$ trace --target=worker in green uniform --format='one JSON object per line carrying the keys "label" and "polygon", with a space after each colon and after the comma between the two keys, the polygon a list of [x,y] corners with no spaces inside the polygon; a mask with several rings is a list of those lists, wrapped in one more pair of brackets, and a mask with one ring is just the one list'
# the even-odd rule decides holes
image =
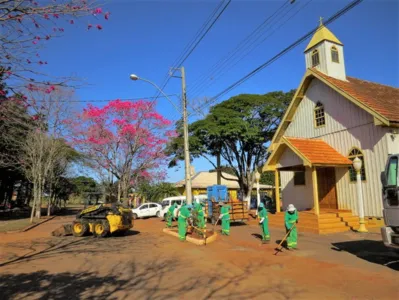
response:
{"label": "worker in green uniform", "polygon": [[195,203],[194,206],[195,212],[196,210],[197,218],[197,224],[198,228],[203,229],[205,229],[205,215],[203,209],[203,204],[197,203]]}
{"label": "worker in green uniform", "polygon": [[180,241],[184,241],[186,240],[187,224],[187,219],[190,215],[190,212],[187,206],[185,205],[184,205],[179,209],[178,220],[178,233]]}
{"label": "worker in green uniform", "polygon": [[226,205],[220,204],[218,205],[222,205],[220,211],[219,219],[223,220],[222,221],[222,235],[227,235],[227,237],[230,233],[230,217],[229,213],[230,205]]}
{"label": "worker in green uniform", "polygon": [[285,213],[285,222],[286,232],[287,232],[294,226],[295,226],[291,231],[287,238],[287,248],[290,249],[296,249],[297,247],[297,230],[296,225],[298,222],[298,213],[296,209],[293,204],[289,204]]}
{"label": "worker in green uniform", "polygon": [[176,208],[176,202],[174,202],[169,208],[166,215],[166,220],[167,222],[166,227],[170,228],[172,225],[172,221],[174,217],[174,212]]}
{"label": "worker in green uniform", "polygon": [[270,240],[270,236],[268,224],[268,213],[263,203],[260,203],[259,207],[258,208],[258,214],[259,224],[261,228],[262,234],[262,242],[265,243],[269,242]]}

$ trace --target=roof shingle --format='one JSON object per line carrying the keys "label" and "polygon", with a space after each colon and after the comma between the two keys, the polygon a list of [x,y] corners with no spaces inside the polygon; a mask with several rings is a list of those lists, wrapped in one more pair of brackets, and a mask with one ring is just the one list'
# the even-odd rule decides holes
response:
{"label": "roof shingle", "polygon": [[387,119],[392,122],[399,122],[399,88],[392,87],[347,76],[348,81],[344,81],[328,76],[314,68],[311,69],[311,70],[341,90],[348,94]]}
{"label": "roof shingle", "polygon": [[351,165],[353,162],[338,152],[332,147],[323,140],[315,139],[294,138],[290,137],[285,137],[286,140],[299,152],[312,164],[331,165]]}

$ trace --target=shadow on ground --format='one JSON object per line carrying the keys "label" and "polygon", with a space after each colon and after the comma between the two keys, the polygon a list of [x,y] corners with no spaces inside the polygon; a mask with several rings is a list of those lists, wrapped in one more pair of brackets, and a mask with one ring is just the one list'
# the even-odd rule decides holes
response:
{"label": "shadow on ground", "polygon": [[338,251],[344,251],[352,254],[356,256],[369,262],[386,266],[394,270],[399,271],[399,254],[394,252],[390,249],[385,246],[382,241],[366,240],[362,240],[358,241],[350,241],[346,242],[332,243],[333,246],[332,249]]}
{"label": "shadow on ground", "polygon": [[[141,233],[138,231],[130,230],[126,233],[103,238],[97,238],[93,236],[79,237],[68,236],[60,237],[55,237],[50,240],[45,239],[43,240],[40,239],[32,242],[27,243],[22,242],[9,245],[13,247],[29,251],[26,255],[10,257],[6,262],[0,262],[0,267],[3,267],[12,264],[26,263],[40,259],[44,259],[59,256],[57,255],[77,254],[84,253],[88,255],[97,255],[111,252],[117,254],[121,252],[122,246],[126,247],[126,239]],[[136,247],[142,246],[142,242],[135,240],[134,245]],[[157,246],[155,241],[147,240],[147,243],[152,244],[155,248]]]}
{"label": "shadow on ground", "polygon": [[261,240],[262,240],[262,235],[255,233],[250,234],[255,238]]}
{"label": "shadow on ground", "polygon": [[[48,299],[80,299],[99,300],[124,298],[125,299],[172,299],[183,298],[188,299],[196,296],[202,299],[218,298],[235,299],[250,299],[266,293],[277,299],[290,299],[301,294],[305,289],[294,286],[284,279],[265,282],[255,289],[243,284],[251,275],[258,271],[262,267],[254,265],[248,265],[236,275],[222,270],[221,266],[216,266],[206,272],[191,272],[191,263],[180,260],[176,257],[164,259],[155,256],[151,261],[143,263],[139,260],[121,262],[102,275],[92,267],[87,270],[78,272],[50,273],[44,270],[29,273],[9,274],[3,274],[0,278],[0,287],[3,299],[23,299],[27,298]],[[184,272],[185,276],[175,276],[180,272]]]}

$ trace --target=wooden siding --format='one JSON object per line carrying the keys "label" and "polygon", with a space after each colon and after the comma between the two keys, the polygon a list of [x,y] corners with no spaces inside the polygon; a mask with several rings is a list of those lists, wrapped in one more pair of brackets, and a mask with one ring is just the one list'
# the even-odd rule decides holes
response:
{"label": "wooden siding", "polygon": [[[388,135],[390,135],[387,128],[374,125],[372,116],[349,101],[318,80],[313,80],[305,96],[300,104],[292,122],[287,129],[284,135],[287,136],[309,138],[319,138],[324,140],[330,145],[343,155],[347,156],[352,147],[356,147],[362,150],[365,160],[366,175],[367,179],[363,184],[363,190],[365,205],[365,216],[382,217],[382,208],[380,174],[384,169],[385,164],[388,153]],[[357,214],[357,197],[355,184],[349,182],[348,168],[336,168],[338,206],[341,209],[351,209]],[[315,104],[319,101],[324,105],[326,122],[325,126],[318,128],[314,128],[313,111]],[[399,150],[399,141],[392,142],[391,148]],[[399,136],[395,139],[399,140]]]}
{"label": "wooden siding", "polygon": [[311,49],[305,54],[305,60],[307,69],[308,68],[312,68],[312,53],[314,50],[318,50],[319,54],[319,65],[315,66],[315,68],[322,72],[326,73],[327,69],[326,57],[325,52],[325,43],[321,43],[315,47]]}
{"label": "wooden siding", "polygon": [[283,209],[285,210],[288,205],[292,204],[299,210],[304,210],[313,208],[313,200],[312,177],[311,168],[306,168],[305,173],[305,185],[301,186],[295,186],[293,176],[294,178],[294,172],[290,171],[280,171],[282,195]]}
{"label": "wooden siding", "polygon": [[290,167],[292,166],[303,165],[303,161],[290,149],[287,147],[284,151],[279,160],[279,162],[277,166],[277,168]]}
{"label": "wooden siding", "polygon": [[[398,154],[399,152],[399,135],[395,133],[388,132],[386,136],[388,150],[388,154]],[[399,130],[395,129],[396,132],[399,132],[397,131]]]}
{"label": "wooden siding", "polygon": [[[334,44],[334,43],[327,41],[325,43],[325,50],[327,61],[326,60],[327,75],[334,77],[338,79],[344,80],[346,79],[345,64],[343,48],[342,46]],[[334,45],[337,50],[338,50],[339,62],[340,63],[333,62],[332,60],[331,53],[331,49]]]}

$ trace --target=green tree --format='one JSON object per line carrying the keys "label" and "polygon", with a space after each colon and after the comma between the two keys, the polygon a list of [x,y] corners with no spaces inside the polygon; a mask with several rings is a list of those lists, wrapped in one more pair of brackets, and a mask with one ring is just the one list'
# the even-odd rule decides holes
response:
{"label": "green tree", "polygon": [[[235,170],[232,167],[228,166],[220,166],[220,171],[228,174],[233,175],[235,176],[236,174]],[[217,168],[215,168],[208,171],[211,173],[216,172],[217,172]]]}
{"label": "green tree", "polygon": [[173,184],[165,182],[161,182],[154,186],[154,189],[152,195],[152,201],[158,202],[167,197],[177,196],[180,195],[180,194],[177,189]]}
{"label": "green tree", "polygon": [[265,173],[261,173],[260,183],[262,184],[274,186],[275,182],[275,179],[274,172],[263,172]]}
{"label": "green tree", "polygon": [[97,187],[98,185],[96,181],[93,178],[84,176],[79,176],[77,177],[69,179],[74,186],[74,192],[78,195],[84,195],[84,194],[97,191]]}
{"label": "green tree", "polygon": [[136,190],[137,195],[147,201],[158,202],[167,197],[176,196],[180,195],[180,194],[177,189],[173,184],[165,182],[161,182],[156,184],[153,184],[147,181],[140,183]]}
{"label": "green tree", "polygon": [[[211,108],[209,114],[203,119],[189,125],[191,159],[201,156],[206,158],[216,168],[213,157],[220,153],[221,157],[234,172],[237,177],[237,181],[244,195],[244,200],[249,201],[252,188],[255,180],[254,171],[262,166],[267,158],[267,145],[271,140],[295,91],[292,90],[286,93],[280,91],[268,93],[264,95],[250,94],[242,94],[231,98]],[[170,167],[176,166],[178,160],[183,159],[182,132],[181,127],[177,127],[179,136],[172,140],[167,150],[171,158]]]}

